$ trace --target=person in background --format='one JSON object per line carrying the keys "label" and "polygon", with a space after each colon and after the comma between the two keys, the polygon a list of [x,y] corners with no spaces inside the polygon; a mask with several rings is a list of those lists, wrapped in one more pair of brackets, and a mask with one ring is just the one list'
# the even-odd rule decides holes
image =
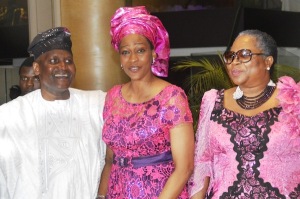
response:
{"label": "person in background", "polygon": [[105,150],[105,145],[102,141],[102,127],[103,123],[102,112],[106,93],[99,91],[81,91],[70,87],[76,73],[75,64],[73,60],[71,34],[66,27],[57,27],[38,34],[29,45],[28,51],[34,58],[33,67],[35,75],[39,75],[41,88],[0,106],[0,199],[21,199],[25,198],[36,199],[96,199],[100,178],[101,170],[104,166]]}
{"label": "person in background", "polygon": [[22,63],[19,69],[19,85],[13,85],[10,89],[10,94],[9,94],[11,101],[19,96],[22,96],[28,93],[40,88],[39,76],[38,78],[38,76],[34,74],[33,67],[32,67],[34,59],[33,57],[27,57]]}
{"label": "person in background", "polygon": [[192,124],[192,118],[186,95],[182,89],[159,78],[167,76],[168,72],[168,62],[170,50],[168,33],[159,19],[149,14],[144,6],[139,7],[123,7],[118,9],[111,20],[111,28],[112,44],[114,48],[120,55],[121,67],[130,79],[127,83],[114,86],[107,94],[104,111],[104,119],[103,138],[107,145],[107,149],[105,167],[102,173],[98,198],[153,198],[188,198],[187,189],[187,182],[193,170],[194,136]]}
{"label": "person in background", "polygon": [[195,169],[189,183],[189,192],[192,199],[207,198],[300,198],[300,160],[300,83],[296,84],[292,78],[286,76],[279,78],[278,83],[274,83],[270,77],[277,59],[277,46],[275,40],[268,34],[259,30],[246,30],[239,33],[232,45],[230,51],[226,51],[223,55],[229,77],[238,86],[225,90],[211,90],[206,92],[202,100],[198,130],[196,134]]}
{"label": "person in background", "polygon": [[21,65],[19,69],[19,77],[20,75],[19,85],[21,90],[21,94],[24,95],[35,90],[40,88],[39,76],[38,78],[38,76],[34,74],[33,68],[32,66],[34,61],[34,57],[27,57]]}

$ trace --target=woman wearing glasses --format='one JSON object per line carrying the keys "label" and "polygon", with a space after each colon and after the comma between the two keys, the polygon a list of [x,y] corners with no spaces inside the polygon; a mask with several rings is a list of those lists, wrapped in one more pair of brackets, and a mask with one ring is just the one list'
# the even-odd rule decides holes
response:
{"label": "woman wearing glasses", "polygon": [[189,191],[191,198],[300,198],[300,83],[296,84],[290,77],[281,77],[276,85],[270,78],[277,56],[277,44],[271,36],[258,30],[247,30],[240,33],[235,40],[230,50],[223,55],[229,76],[237,86],[227,90],[209,90],[202,99],[198,129],[196,136],[195,169],[189,183]]}

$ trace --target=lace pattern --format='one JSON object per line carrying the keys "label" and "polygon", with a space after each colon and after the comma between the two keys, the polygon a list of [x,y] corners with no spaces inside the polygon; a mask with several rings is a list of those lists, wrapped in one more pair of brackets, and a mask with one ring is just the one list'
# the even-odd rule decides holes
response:
{"label": "lace pattern", "polygon": [[[170,133],[170,129],[176,126],[192,122],[191,113],[188,106],[187,98],[183,90],[173,85],[169,85],[158,94],[148,101],[143,103],[130,103],[125,100],[121,93],[121,86],[119,85],[114,87],[108,92],[104,112],[105,124],[103,130],[103,139],[112,150],[117,157],[131,158],[157,155],[171,150]],[[137,167],[130,166],[124,167],[114,163],[111,169],[108,193],[108,198],[134,198],[138,199],[147,198],[158,198],[158,197],[168,178],[174,170],[174,165],[173,161],[168,161],[160,164]],[[188,197],[186,186],[178,198],[185,199]]]}
{"label": "lace pattern", "polygon": [[228,192],[223,193],[222,198],[286,198],[279,193],[278,189],[274,187],[268,182],[264,182],[264,180],[258,176],[260,173],[258,169],[260,164],[259,161],[263,156],[263,152],[267,150],[267,142],[269,141],[268,134],[270,131],[270,126],[274,124],[274,121],[278,118],[281,108],[276,108],[265,111],[254,117],[249,117],[221,108],[223,103],[224,91],[222,90],[219,94],[219,98],[217,99],[215,108],[212,113],[211,119],[217,122],[227,128],[228,132],[231,136],[231,141],[234,145],[234,150],[237,154],[236,158],[239,163],[238,168],[239,172],[237,176],[237,179],[232,186],[228,188]]}
{"label": "lace pattern", "polygon": [[[205,93],[201,104],[199,124],[196,135],[195,164],[194,171],[189,183],[189,191],[190,197],[200,191],[203,187],[203,183],[206,176],[210,177],[210,182],[206,198],[298,198],[299,199],[300,183],[300,168],[293,165],[300,165],[300,136],[294,132],[290,132],[291,127],[282,116],[284,107],[281,106],[270,109],[251,117],[242,115],[228,110],[223,107],[224,90],[220,91],[214,89]],[[292,99],[281,96],[280,102],[287,102],[292,106]],[[291,115],[285,114],[286,116],[295,117]],[[285,88],[292,86],[287,84]],[[280,89],[282,84],[278,83]]]}

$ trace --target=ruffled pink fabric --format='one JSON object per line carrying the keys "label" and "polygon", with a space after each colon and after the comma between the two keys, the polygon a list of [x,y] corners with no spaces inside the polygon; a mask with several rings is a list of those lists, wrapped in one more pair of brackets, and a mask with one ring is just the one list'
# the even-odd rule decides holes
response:
{"label": "ruffled pink fabric", "polygon": [[281,107],[282,107],[282,114],[279,115],[279,121],[286,123],[292,136],[299,136],[300,134],[300,86],[300,82],[296,83],[293,78],[286,76],[282,76],[284,77],[279,78],[278,84],[277,86],[279,90],[279,92],[277,98],[279,99]]}
{"label": "ruffled pink fabric", "polygon": [[[232,116],[231,118],[236,118],[241,117],[243,122],[248,123],[253,119],[264,118],[267,114],[269,118],[276,118],[275,113],[277,109],[281,111],[278,116],[281,119],[270,126],[271,130],[268,136],[269,140],[267,144],[267,150],[263,153],[263,157],[259,161],[258,169],[260,173],[258,177],[269,183],[274,187],[278,188],[279,192],[287,198],[291,195],[299,193],[299,189],[300,177],[300,146],[299,123],[299,83],[297,84],[290,78],[284,77],[279,79],[278,88],[279,86],[279,101],[281,101],[282,109],[275,107],[271,109],[252,117],[244,116],[221,107],[222,112]],[[236,180],[239,173],[238,167],[237,154],[233,149],[235,145],[230,141],[231,137],[227,129],[223,125],[211,120],[212,110],[215,106],[221,106],[215,102],[218,97],[217,90],[213,90],[206,92],[202,100],[199,118],[199,123],[196,136],[195,159],[194,172],[189,181],[189,191],[190,197],[199,192],[204,187],[204,180],[206,176],[210,177],[210,181],[208,189],[211,199],[219,199],[224,192],[228,192],[228,188],[233,185]],[[266,126],[262,122],[259,126]],[[298,118],[296,122],[293,118]],[[223,101],[219,103],[223,104]]]}
{"label": "ruffled pink fabric", "polygon": [[170,52],[169,35],[165,28],[161,22],[156,16],[150,15],[144,6],[139,6],[135,7],[122,7],[118,9],[114,15],[111,20],[111,28],[110,33],[112,37],[112,41],[111,42],[115,50],[119,52],[119,46],[121,39],[125,36],[129,34],[140,34],[144,36],[150,40],[154,47],[157,57],[152,65],[152,73],[157,76],[164,77],[168,77],[168,68]]}

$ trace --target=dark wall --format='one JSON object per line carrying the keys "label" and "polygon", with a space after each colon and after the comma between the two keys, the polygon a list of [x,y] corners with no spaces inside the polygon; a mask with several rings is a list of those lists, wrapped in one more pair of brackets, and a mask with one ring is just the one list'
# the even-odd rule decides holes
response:
{"label": "dark wall", "polygon": [[28,56],[27,49],[29,42],[28,14],[27,0],[0,0],[0,5],[2,10],[0,22],[0,65],[7,65],[11,64],[13,58],[22,58]]}
{"label": "dark wall", "polygon": [[246,29],[258,29],[266,32],[273,36],[280,47],[300,47],[300,13],[266,9],[244,8],[237,9],[233,8],[219,8],[217,9],[212,9],[192,11],[168,12],[152,13],[159,17],[169,33],[171,48],[209,47],[222,46],[230,46],[239,32]]}
{"label": "dark wall", "polygon": [[10,60],[13,58],[15,58],[28,57],[27,48],[29,44],[29,34],[28,25],[18,25],[16,26],[1,26],[0,29],[0,64],[4,62],[5,62],[6,59]]}
{"label": "dark wall", "polygon": [[292,12],[272,10],[254,9],[248,8],[244,8],[244,29],[258,29],[266,32],[272,36],[276,41],[278,46],[287,47],[300,47],[300,12]]}
{"label": "dark wall", "polygon": [[[170,38],[170,42],[171,48],[203,47],[227,46],[231,35],[236,13],[234,8],[220,8],[216,9],[199,10],[191,11],[165,12],[151,13],[161,19],[162,22],[166,28],[169,33]],[[239,21],[237,27],[241,27],[242,25]]]}

